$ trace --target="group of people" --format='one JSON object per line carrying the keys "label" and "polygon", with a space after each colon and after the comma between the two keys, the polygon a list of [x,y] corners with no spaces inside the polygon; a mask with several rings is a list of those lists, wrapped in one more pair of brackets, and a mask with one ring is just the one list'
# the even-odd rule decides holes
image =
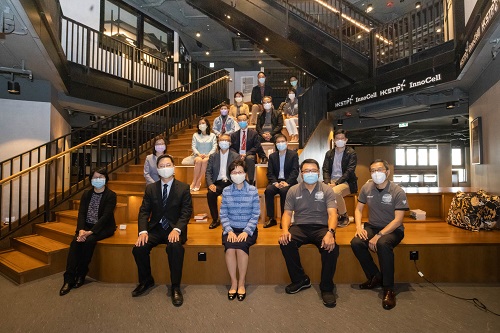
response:
{"label": "group of people", "polygon": [[[323,182],[319,181],[320,167],[315,159],[305,159],[299,166],[297,153],[287,148],[287,138],[279,133],[275,138],[277,151],[270,155],[268,170],[269,183],[265,191],[267,216],[264,228],[278,224],[274,218],[274,196],[280,193],[282,232],[278,240],[291,281],[285,289],[286,294],[294,294],[312,285],[301,264],[299,249],[303,244],[314,244],[320,252],[322,265],[320,287],[323,304],[333,308],[336,304],[334,277],[339,251],[336,241],[336,230],[340,223],[346,225],[346,213],[343,194],[357,192],[357,178],[355,172],[357,161],[356,152],[347,145],[346,131],[338,130],[334,133],[335,147],[326,153],[323,165]],[[245,140],[235,132],[230,135],[226,133],[220,134],[218,140],[219,149],[208,156],[206,178],[209,191],[207,197],[213,221],[210,229],[222,224],[222,241],[225,251],[225,259],[231,282],[227,296],[229,300],[237,299],[242,302],[246,296],[245,283],[250,247],[256,243],[258,236],[258,222],[261,211],[257,189],[252,184],[249,167],[252,163],[247,154],[251,148],[242,146]],[[160,179],[147,185],[138,217],[138,237],[132,250],[138,270],[139,283],[132,293],[133,298],[142,295],[155,285],[151,272],[150,251],[159,244],[166,244],[171,280],[171,295],[173,306],[183,305],[183,297],[180,287],[184,258],[184,244],[187,239],[187,226],[193,211],[190,186],[174,178],[175,164],[173,157],[164,153],[164,142],[157,140],[154,147],[157,154],[151,156],[149,163],[156,166],[148,175],[157,174]],[[382,286],[384,291],[382,303],[384,309],[392,309],[396,304],[394,289],[394,249],[404,237],[403,217],[405,211],[409,209],[405,192],[388,178],[390,171],[388,162],[377,159],[370,164],[371,179],[360,190],[354,217],[356,232],[350,244],[368,280],[359,285],[359,289],[372,289]],[[76,234],[70,246],[63,286],[60,291],[61,296],[84,284],[90,261],[97,241],[112,236],[116,228],[113,212],[116,205],[116,194],[105,186],[109,178],[106,169],[93,170],[90,176],[92,189],[83,194],[80,204]],[[369,206],[369,221],[362,224],[362,212],[365,205]],[[374,262],[370,251],[377,252],[380,268]],[[222,202],[219,215],[217,208],[217,197],[222,194]],[[248,120],[245,113],[238,115],[240,123]],[[302,181],[297,182],[300,173]]]}

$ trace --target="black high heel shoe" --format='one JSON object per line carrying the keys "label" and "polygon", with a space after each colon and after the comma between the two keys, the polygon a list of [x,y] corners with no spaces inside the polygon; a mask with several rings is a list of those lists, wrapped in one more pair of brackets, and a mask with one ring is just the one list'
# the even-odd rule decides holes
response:
{"label": "black high heel shoe", "polygon": [[234,300],[236,298],[237,294],[236,292],[234,293],[230,293],[228,290],[228,300]]}
{"label": "black high heel shoe", "polygon": [[246,296],[246,292],[244,293],[237,293],[237,295],[238,301],[242,301],[244,300]]}

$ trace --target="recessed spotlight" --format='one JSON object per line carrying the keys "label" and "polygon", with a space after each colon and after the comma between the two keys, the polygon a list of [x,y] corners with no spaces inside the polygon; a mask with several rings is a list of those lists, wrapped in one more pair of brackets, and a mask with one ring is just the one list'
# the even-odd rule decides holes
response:
{"label": "recessed spotlight", "polygon": [[269,40],[268,36],[267,38],[266,36],[265,41],[268,42]]}
{"label": "recessed spotlight", "polygon": [[361,33],[360,36],[359,34],[357,38],[359,39],[363,38],[362,37]]}
{"label": "recessed spotlight", "polygon": [[439,26],[436,30],[437,33],[440,33],[442,30]]}
{"label": "recessed spotlight", "polygon": [[446,105],[446,109],[451,109],[455,108],[455,102],[447,102]]}
{"label": "recessed spotlight", "polygon": [[261,48],[260,53],[264,53],[264,49],[263,51]]}
{"label": "recessed spotlight", "polygon": [[205,53],[207,56],[211,54],[209,53],[211,52],[207,51]]}
{"label": "recessed spotlight", "polygon": [[226,15],[226,16],[229,20],[231,17],[230,15]]}
{"label": "recessed spotlight", "polygon": [[261,64],[262,64],[262,61],[260,59],[258,63]]}
{"label": "recessed spotlight", "polygon": [[366,12],[369,13],[373,10],[373,5],[371,4],[369,4],[366,9]]}
{"label": "recessed spotlight", "polygon": [[416,10],[417,9],[421,8],[421,2],[416,2],[415,5]]}
{"label": "recessed spotlight", "polygon": [[201,37],[201,33],[200,32],[196,32],[196,37]]}

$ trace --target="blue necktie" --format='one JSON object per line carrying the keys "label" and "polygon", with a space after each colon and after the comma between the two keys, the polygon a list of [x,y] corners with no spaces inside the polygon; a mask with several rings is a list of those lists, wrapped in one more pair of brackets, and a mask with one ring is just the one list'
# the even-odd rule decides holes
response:
{"label": "blue necktie", "polygon": [[[165,212],[166,204],[167,204],[168,190],[167,192],[168,185],[164,183],[163,188],[162,200],[163,206],[163,212]],[[166,230],[167,229],[169,225],[165,216],[164,215],[160,221],[162,228]]]}

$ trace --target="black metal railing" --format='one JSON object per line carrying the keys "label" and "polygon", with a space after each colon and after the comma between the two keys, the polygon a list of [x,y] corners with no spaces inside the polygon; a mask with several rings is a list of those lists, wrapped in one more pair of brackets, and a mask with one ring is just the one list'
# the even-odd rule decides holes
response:
{"label": "black metal railing", "polygon": [[326,33],[339,40],[342,44],[352,48],[369,58],[373,58],[375,66],[380,66],[412,55],[451,40],[453,28],[452,20],[448,20],[446,10],[443,6],[443,1],[434,0],[423,2],[421,7],[412,11],[397,19],[388,23],[381,23],[344,0],[275,0],[290,12],[313,24]]}
{"label": "black metal railing", "polygon": [[43,216],[45,221],[49,221],[51,217],[51,210],[60,205],[90,184],[87,177],[91,168],[105,166],[112,171],[132,161],[138,162],[140,154],[150,149],[153,139],[162,133],[168,142],[174,133],[190,125],[194,119],[211,111],[211,109],[227,98],[228,75],[227,71],[221,70],[199,80],[154,98],[89,126],[73,132],[0,163],[0,188],[0,214],[2,222],[7,221],[8,225],[0,229],[0,240],[19,228]]}
{"label": "black metal railing", "polygon": [[322,80],[318,79],[309,87],[299,99],[299,148],[303,148],[306,144],[316,128],[321,121],[326,118],[327,112],[328,111],[327,98],[329,88],[327,86]]}

